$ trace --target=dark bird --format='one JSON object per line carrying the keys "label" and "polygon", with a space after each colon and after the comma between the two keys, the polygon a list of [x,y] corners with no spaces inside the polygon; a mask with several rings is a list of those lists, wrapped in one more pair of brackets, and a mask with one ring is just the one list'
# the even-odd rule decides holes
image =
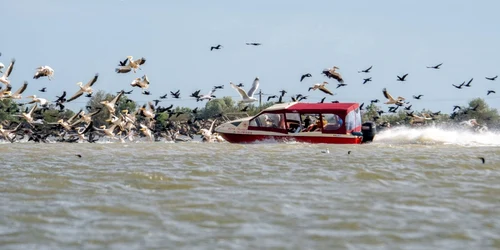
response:
{"label": "dark bird", "polygon": [[260,43],[252,42],[250,43],[246,43],[246,45],[250,45],[257,46],[263,45]]}
{"label": "dark bird", "polygon": [[456,106],[456,104],[453,109],[453,113],[456,109],[459,109],[460,111],[461,107],[460,106]]}
{"label": "dark bird", "polygon": [[408,73],[402,76],[397,76],[398,80],[397,78],[397,81],[406,81],[406,77],[408,76]]}
{"label": "dark bird", "polygon": [[173,97],[174,98],[179,99],[180,97],[180,90],[179,90],[175,92],[170,91],[170,93]]}
{"label": "dark bird", "polygon": [[161,99],[166,99],[168,95],[168,93],[159,97]]}
{"label": "dark bird", "polygon": [[414,100],[415,99],[419,99],[417,100],[422,99],[420,98],[424,95],[421,94],[419,95],[415,96],[417,95],[413,95]]}
{"label": "dark bird", "polygon": [[473,80],[473,78],[472,78],[467,82],[468,83],[463,86],[467,87],[471,87],[471,85],[470,85]]}
{"label": "dark bird", "polygon": [[214,88],[214,90],[219,89],[224,89],[224,85],[220,85],[218,86],[214,86],[213,90]]}
{"label": "dark bird", "polygon": [[58,99],[54,102],[58,103],[62,104],[62,103],[66,102],[66,97],[65,99],[66,95],[66,91],[63,91],[63,94],[60,96],[56,96]]}
{"label": "dark bird", "polygon": [[365,84],[370,81],[372,81],[372,77],[367,78],[363,79],[363,84]]}
{"label": "dark bird", "polygon": [[477,111],[477,110],[479,106],[479,104],[477,105],[473,108],[470,108],[471,111]]}
{"label": "dark bird", "polygon": [[453,86],[458,89],[460,89],[464,86],[465,82],[463,82],[463,83],[457,86],[457,85],[452,84],[452,86]]}
{"label": "dark bird", "polygon": [[285,90],[280,90],[282,91],[278,91],[281,93],[281,97],[282,97],[288,92]]}
{"label": "dark bird", "polygon": [[222,44],[221,46],[220,44],[216,46],[212,46],[210,50],[212,51],[214,49],[218,50],[222,48]]}
{"label": "dark bird", "polygon": [[384,113],[386,113],[382,110],[381,110],[377,111],[377,112],[379,116],[383,114]]}
{"label": "dark bird", "polygon": [[351,154],[351,151],[348,151],[347,153],[348,155]]}
{"label": "dark bird", "polygon": [[327,97],[323,97],[319,103],[324,103],[324,102],[326,98]]}
{"label": "dark bird", "polygon": [[410,106],[405,107],[405,110],[411,110],[412,105],[408,105]]}
{"label": "dark bird", "polygon": [[378,103],[379,101],[379,99],[377,99],[369,101],[373,104],[374,103]]}
{"label": "dark bird", "polygon": [[197,107],[191,111],[193,112],[191,113],[196,114],[198,110],[198,107]]}
{"label": "dark bird", "polygon": [[[132,94],[133,90],[127,91],[122,90],[123,92],[123,94]],[[122,92],[120,91],[119,91],[115,93],[117,93],[118,94]]]}
{"label": "dark bird", "polygon": [[492,81],[497,80],[495,79],[499,76],[498,75],[494,77],[489,78],[491,77],[485,77],[486,79]]}
{"label": "dark bird", "polygon": [[46,92],[46,87],[43,87],[43,88],[38,91],[42,92]]}
{"label": "dark bird", "polygon": [[440,66],[444,63],[440,63],[440,64],[433,66],[427,66],[427,68],[440,69]]}
{"label": "dark bird", "polygon": [[199,94],[201,90],[198,90],[194,92],[189,96],[192,97],[199,99],[198,98],[201,96]]}
{"label": "dark bird", "polygon": [[155,99],[153,100],[152,100],[155,104],[156,107],[160,101],[161,103],[161,100]]}
{"label": "dark bird", "polygon": [[337,89],[341,87],[348,85],[344,83],[340,83],[337,85]]}
{"label": "dark bird", "polygon": [[270,99],[277,98],[277,96],[275,95],[270,95],[272,96],[268,96],[267,101],[269,102]]}
{"label": "dark bird", "polygon": [[243,112],[246,112],[248,110],[249,106],[248,104],[247,106],[246,106],[239,111]]}
{"label": "dark bird", "polygon": [[364,70],[358,71],[358,73],[369,73],[373,66],[370,66],[370,67]]}
{"label": "dark bird", "polygon": [[84,96],[90,98],[93,96],[91,95],[93,94],[89,93]]}
{"label": "dark bird", "polygon": [[120,61],[118,66],[122,66],[125,67],[127,65],[128,59],[127,57],[124,61]]}
{"label": "dark bird", "polygon": [[235,86],[239,87],[244,87],[243,83],[240,83]]}
{"label": "dark bird", "polygon": [[483,165],[484,163],[485,165],[485,158],[483,157],[479,157],[477,158],[481,159]]}
{"label": "dark bird", "polygon": [[363,103],[359,106],[359,110],[363,110],[364,103]]}
{"label": "dark bird", "polygon": [[145,91],[142,92],[143,95],[151,95],[150,91],[145,90]]}
{"label": "dark bird", "polygon": [[487,93],[487,95],[494,93],[496,93],[496,92],[492,90],[488,90]]}
{"label": "dark bird", "polygon": [[305,73],[307,74],[302,75],[300,79],[300,82],[304,81],[302,80],[305,79],[307,77],[311,77],[313,76],[309,73]]}
{"label": "dark bird", "polygon": [[83,156],[80,154],[78,154],[74,155],[80,158]]}

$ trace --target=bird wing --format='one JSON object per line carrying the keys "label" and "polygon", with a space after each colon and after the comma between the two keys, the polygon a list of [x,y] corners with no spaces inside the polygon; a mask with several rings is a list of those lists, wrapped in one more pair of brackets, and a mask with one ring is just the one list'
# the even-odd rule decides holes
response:
{"label": "bird wing", "polygon": [[145,63],[146,61],[147,60],[143,57],[140,58],[135,60],[134,63],[138,65],[141,65]]}
{"label": "bird wing", "polygon": [[28,84],[26,80],[21,87],[22,88],[20,88],[16,91],[14,95],[18,95],[23,93],[27,87]]}
{"label": "bird wing", "polygon": [[97,72],[94,77],[86,84],[86,88],[87,87],[93,86],[96,81],[97,81],[99,75]]}
{"label": "bird wing", "polygon": [[114,97],[110,103],[112,103],[114,105],[117,103],[120,98],[124,93],[123,89],[118,95]]}
{"label": "bird wing", "polygon": [[155,108],[155,107],[152,102],[148,102],[148,104],[152,112],[154,112]]}
{"label": "bird wing", "polygon": [[322,85],[320,85],[319,88],[319,90],[327,94],[333,95],[333,93],[324,86]]}
{"label": "bird wing", "polygon": [[15,63],[16,60],[14,59],[12,59],[11,62],[8,67],[5,73],[4,74],[5,77],[9,77],[13,69],[13,67]]}
{"label": "bird wing", "polygon": [[253,83],[251,88],[250,88],[248,92],[248,96],[252,97],[254,93],[257,89],[259,86],[259,80],[260,79],[256,78]]}
{"label": "bird wing", "polygon": [[334,73],[331,73],[331,77],[337,80],[341,83],[342,83],[344,82],[342,76],[341,77],[340,73],[336,72],[332,72]]}
{"label": "bird wing", "polygon": [[81,89],[77,91],[71,98],[66,101],[66,102],[70,102],[76,99],[82,95],[83,93],[83,92]]}
{"label": "bird wing", "polygon": [[127,73],[131,71],[132,70],[130,66],[123,66],[125,67],[116,68],[115,71],[117,73]]}
{"label": "bird wing", "polygon": [[384,96],[388,99],[390,100],[394,100],[394,99],[387,91],[385,87],[383,90],[383,92]]}
{"label": "bird wing", "polygon": [[306,76],[307,75],[302,75],[300,81],[301,83],[303,80]]}
{"label": "bird wing", "polygon": [[247,94],[242,88],[237,86],[231,82],[230,85],[239,92],[240,96],[244,99],[248,99],[249,98]]}
{"label": "bird wing", "polygon": [[28,113],[30,116],[31,116],[34,111],[37,107],[37,103],[35,103],[35,104]]}

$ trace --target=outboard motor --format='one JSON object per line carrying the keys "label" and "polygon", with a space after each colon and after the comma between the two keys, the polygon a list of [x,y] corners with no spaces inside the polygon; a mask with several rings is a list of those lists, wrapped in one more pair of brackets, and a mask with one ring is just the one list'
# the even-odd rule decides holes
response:
{"label": "outboard motor", "polygon": [[373,122],[369,121],[362,124],[361,132],[362,132],[363,136],[362,143],[374,141],[372,140],[374,139],[376,132],[376,124]]}

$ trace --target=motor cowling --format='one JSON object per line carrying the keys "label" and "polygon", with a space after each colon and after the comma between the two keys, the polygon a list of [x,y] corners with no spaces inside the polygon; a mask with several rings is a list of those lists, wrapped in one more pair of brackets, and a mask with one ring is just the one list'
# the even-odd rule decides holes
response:
{"label": "motor cowling", "polygon": [[363,137],[362,142],[369,142],[373,141],[374,138],[377,130],[376,129],[376,125],[375,123],[370,121],[371,122],[366,122],[362,124],[361,133],[362,131]]}

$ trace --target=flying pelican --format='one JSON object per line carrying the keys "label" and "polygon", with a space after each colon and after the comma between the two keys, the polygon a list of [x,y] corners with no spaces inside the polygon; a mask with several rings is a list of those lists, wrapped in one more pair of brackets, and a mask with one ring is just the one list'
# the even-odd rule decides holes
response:
{"label": "flying pelican", "polygon": [[105,135],[112,139],[116,139],[114,131],[116,127],[116,125],[113,125],[108,128],[107,129],[105,125],[103,125],[98,128],[93,128],[96,130],[104,132]]}
{"label": "flying pelican", "polygon": [[21,117],[23,117],[29,124],[33,126],[32,124],[34,120],[32,115],[33,115],[34,110],[36,110],[37,106],[37,104],[33,105],[30,111],[26,113],[25,112],[21,113]]}
{"label": "flying pelican", "polygon": [[155,112],[154,114],[155,109],[153,104],[150,102],[148,102],[149,110],[146,109],[146,104],[143,105],[140,109],[142,115],[148,118],[153,119],[155,118]]}
{"label": "flying pelican", "polygon": [[334,94],[324,86],[329,83],[325,81],[322,83],[317,83],[312,86],[314,87],[310,87],[307,91],[314,90],[318,89],[327,94],[332,95]]}
{"label": "flying pelican", "polygon": [[230,83],[231,86],[238,91],[238,92],[242,98],[243,99],[239,102],[248,103],[250,103],[256,101],[257,101],[257,99],[253,97],[253,96],[255,92],[259,86],[259,79],[260,78],[256,77],[252,85],[252,86],[248,91],[248,93],[243,90],[242,88],[237,86],[231,82]]}
{"label": "flying pelican", "polygon": [[137,69],[141,69],[140,66],[144,64],[146,61],[147,60],[143,57],[139,58],[140,59],[133,60],[133,57],[131,56],[127,56],[128,61],[128,65],[124,66],[120,66],[120,67],[115,69],[116,72],[119,73],[127,73],[131,71],[133,68],[134,73],[136,73]]}
{"label": "flying pelican", "polygon": [[118,101],[120,98],[124,93],[123,89],[121,92],[110,101],[104,100],[106,101],[101,101],[100,103],[104,105],[108,110],[110,114],[114,114],[115,112],[115,106],[116,106]]}
{"label": "flying pelican", "polygon": [[13,69],[13,67],[15,63],[16,60],[14,59],[12,59],[11,62],[6,71],[0,78],[0,82],[1,82],[7,85],[7,84],[11,83],[10,82],[8,78],[10,75]]}
{"label": "flying pelican", "polygon": [[85,113],[82,109],[77,113],[79,117],[79,120],[75,121],[71,126],[74,126],[79,123],[84,122],[87,124],[90,124],[92,121],[92,117],[96,115],[101,112],[101,108],[97,108],[96,111],[86,114]]}
{"label": "flying pelican", "polygon": [[91,88],[96,81],[97,81],[99,74],[95,74],[95,76],[85,85],[84,86],[82,82],[78,82],[77,85],[79,85],[80,89],[69,99],[65,102],[69,102],[74,100],[81,96],[84,93],[92,94],[93,92],[92,88]]}
{"label": "flying pelican", "polygon": [[405,98],[401,97],[399,97],[396,99],[394,99],[387,91],[385,87],[383,90],[383,92],[384,96],[389,100],[383,104],[395,104],[399,106],[402,106],[404,103]]}
{"label": "flying pelican", "polygon": [[141,77],[143,78],[138,78],[134,79],[130,85],[133,87],[138,87],[142,89],[146,89],[148,88],[150,83],[148,78],[147,75],[145,75]]}
{"label": "flying pelican", "polygon": [[208,94],[204,95],[199,95],[199,98],[198,96],[197,101],[206,100],[210,101],[211,100],[216,97],[212,94],[215,92],[215,89],[212,89]]}
{"label": "flying pelican", "polygon": [[341,77],[340,73],[336,72],[336,69],[340,69],[336,66],[333,66],[332,68],[324,70],[322,73],[329,78],[333,78],[337,80],[338,82],[342,83],[344,82],[342,76]]}
{"label": "flying pelican", "polygon": [[40,77],[44,77],[46,76],[50,81],[53,77],[54,71],[50,66],[44,65],[46,66],[41,66],[37,68],[34,76],[33,79],[39,79]]}
{"label": "flying pelican", "polygon": [[151,130],[145,125],[141,123],[140,126],[140,131],[142,131],[145,136],[152,142],[154,141],[154,138]]}
{"label": "flying pelican", "polygon": [[31,95],[33,96],[28,96],[25,98],[30,98],[33,100],[29,102],[26,104],[31,104],[36,102],[40,103],[41,106],[46,106],[49,102],[48,100],[44,98],[40,98],[35,95]]}
{"label": "flying pelican", "polygon": [[15,139],[16,135],[12,133],[15,133],[17,131],[21,124],[20,122],[14,129],[9,129],[11,130],[4,129],[2,124],[0,124],[0,133],[4,138],[8,140],[12,143],[14,142],[14,137]]}
{"label": "flying pelican", "polygon": [[21,87],[13,94],[12,95],[11,90],[10,92],[11,86],[9,89],[10,83],[8,86],[9,91],[4,92],[4,94],[0,99],[3,98],[20,99],[22,98],[21,94],[24,92],[27,87],[28,84],[26,80]]}

